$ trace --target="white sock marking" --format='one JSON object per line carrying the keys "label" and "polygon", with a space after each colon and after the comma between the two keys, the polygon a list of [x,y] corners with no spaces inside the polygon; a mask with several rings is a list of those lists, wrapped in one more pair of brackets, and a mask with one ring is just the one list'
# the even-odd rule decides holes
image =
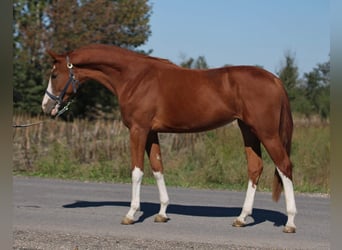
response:
{"label": "white sock marking", "polygon": [[167,217],[166,212],[167,207],[169,203],[169,199],[165,183],[163,174],[160,172],[153,172],[154,176],[156,180],[160,198],[160,209],[159,214],[163,216],[163,217]]}
{"label": "white sock marking", "polygon": [[243,208],[241,213],[237,219],[242,222],[244,222],[246,221],[246,217],[252,214],[252,212],[254,200],[256,189],[256,185],[253,185],[253,183],[250,179],[248,182],[248,186],[244,203]]}
{"label": "white sock marking", "polygon": [[143,173],[140,168],[137,167],[136,166],[132,172],[132,193],[131,206],[129,211],[126,216],[127,217],[131,219],[134,219],[134,216],[136,212],[140,207],[140,193],[141,183],[143,175]]}
{"label": "white sock marking", "polygon": [[293,185],[292,181],[281,172],[277,166],[277,170],[282,180],[283,184],[285,197],[287,214],[288,214],[288,220],[286,224],[288,226],[295,227],[294,220],[295,214],[297,213],[294,195]]}

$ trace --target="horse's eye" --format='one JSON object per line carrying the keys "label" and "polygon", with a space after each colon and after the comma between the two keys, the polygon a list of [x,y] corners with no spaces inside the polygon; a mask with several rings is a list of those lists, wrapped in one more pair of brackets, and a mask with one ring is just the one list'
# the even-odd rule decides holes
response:
{"label": "horse's eye", "polygon": [[51,78],[54,79],[58,78],[57,77],[57,74],[51,74]]}

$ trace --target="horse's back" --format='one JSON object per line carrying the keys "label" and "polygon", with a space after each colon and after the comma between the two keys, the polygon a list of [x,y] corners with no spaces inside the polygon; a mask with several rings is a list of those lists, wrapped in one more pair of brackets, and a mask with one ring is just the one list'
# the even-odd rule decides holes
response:
{"label": "horse's back", "polygon": [[232,121],[237,118],[241,118],[244,107],[245,99],[255,99],[255,92],[259,96],[266,98],[271,85],[278,84],[274,82],[275,76],[268,72],[259,68],[250,66],[235,66],[222,68],[206,70],[198,70],[176,69],[164,70],[159,73],[158,82],[156,87],[158,90],[158,96],[154,99],[157,111],[154,120],[154,128],[167,131],[169,130],[180,131],[200,131],[218,127]]}

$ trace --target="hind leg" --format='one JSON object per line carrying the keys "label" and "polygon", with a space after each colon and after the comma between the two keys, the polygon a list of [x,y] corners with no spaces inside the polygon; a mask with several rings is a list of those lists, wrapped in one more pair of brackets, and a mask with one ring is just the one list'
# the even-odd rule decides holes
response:
{"label": "hind leg", "polygon": [[251,215],[252,213],[253,204],[258,181],[263,169],[261,154],[260,141],[250,129],[249,127],[239,120],[238,122],[243,136],[248,166],[248,174],[249,178],[247,191],[241,214],[233,221],[233,226],[240,227],[245,225],[247,216]]}
{"label": "hind leg", "polygon": [[292,165],[288,155],[279,138],[279,137],[275,136],[274,138],[270,138],[262,141],[264,145],[277,167],[277,171],[280,177],[283,184],[284,192],[285,196],[286,208],[288,218],[287,222],[283,231],[287,233],[295,233],[296,229],[294,222],[294,218],[297,212],[296,207],[293,187],[292,176]]}
{"label": "hind leg", "polygon": [[154,176],[156,180],[159,192],[160,204],[160,209],[159,213],[155,216],[155,222],[167,222],[169,219],[166,213],[166,210],[169,203],[169,199],[164,179],[163,170],[163,166],[162,162],[159,142],[157,132],[150,132],[147,140],[146,147],[146,151],[148,155],[153,172]]}

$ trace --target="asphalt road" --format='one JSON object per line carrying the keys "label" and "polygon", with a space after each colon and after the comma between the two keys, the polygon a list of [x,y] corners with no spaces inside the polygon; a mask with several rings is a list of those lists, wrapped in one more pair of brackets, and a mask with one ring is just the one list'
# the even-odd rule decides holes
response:
{"label": "asphalt road", "polygon": [[131,186],[127,184],[90,183],[23,177],[13,177],[13,211],[14,249],[172,249],[325,249],[329,249],[330,211],[330,198],[317,195],[296,194],[298,214],[296,218],[297,234],[291,234],[281,233],[286,220],[284,197],[277,203],[272,202],[270,193],[257,192],[253,213],[248,219],[249,224],[243,228],[233,228],[231,224],[240,211],[245,196],[244,192],[191,189],[168,187],[171,203],[168,209],[170,220],[166,223],[153,223],[154,216],[159,210],[158,193],[156,186],[142,186],[141,195],[141,210],[137,216],[137,222],[133,225],[126,226],[120,224],[122,217],[127,213],[130,203]]}

